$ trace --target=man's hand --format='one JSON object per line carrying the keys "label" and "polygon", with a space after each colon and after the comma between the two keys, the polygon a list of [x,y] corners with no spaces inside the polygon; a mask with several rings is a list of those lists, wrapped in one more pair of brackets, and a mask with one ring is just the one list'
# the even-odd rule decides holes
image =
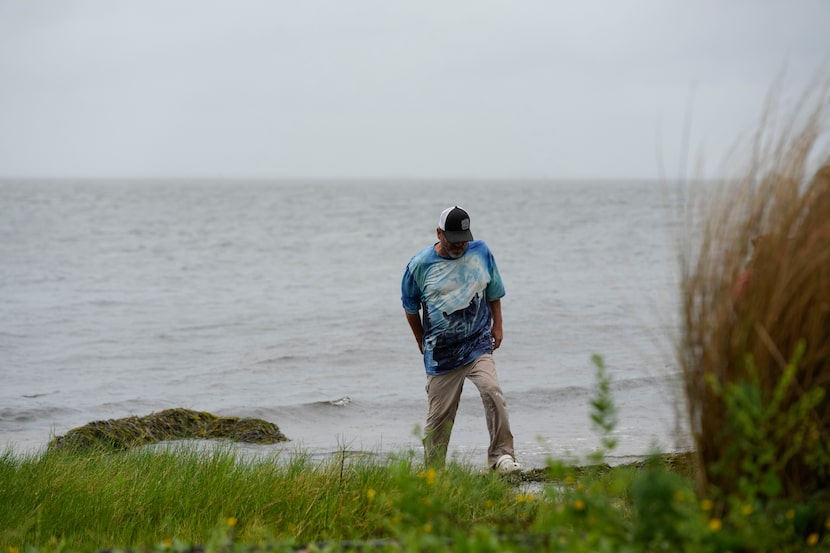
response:
{"label": "man's hand", "polygon": [[491,332],[493,339],[493,348],[494,350],[499,348],[503,339],[503,333],[501,328],[497,328],[493,327]]}
{"label": "man's hand", "polygon": [[494,350],[499,348],[502,342],[503,338],[502,315],[500,299],[489,302],[492,315],[492,325],[491,332],[493,339],[493,348]]}

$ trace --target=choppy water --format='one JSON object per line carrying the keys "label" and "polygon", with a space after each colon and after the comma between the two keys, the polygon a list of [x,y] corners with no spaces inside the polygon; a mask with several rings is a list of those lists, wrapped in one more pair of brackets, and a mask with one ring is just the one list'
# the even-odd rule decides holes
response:
{"label": "choppy water", "polygon": [[[425,416],[424,370],[400,304],[400,276],[411,255],[433,242],[438,213],[449,204],[460,204],[470,212],[475,236],[488,242],[496,257],[508,293],[504,299],[505,341],[495,355],[521,460],[528,466],[541,465],[547,456],[585,455],[599,444],[590,424],[588,404],[594,379],[593,352],[606,357],[620,410],[618,456],[643,455],[654,445],[668,451],[684,446],[677,424],[671,334],[678,317],[673,280],[676,203],[661,184],[633,182],[105,182],[2,182],[0,190],[0,445],[25,450],[41,449],[51,437],[94,420],[141,415],[171,407],[186,407],[228,416],[257,416],[277,423],[293,442],[280,448],[325,454],[345,447],[378,453],[421,448],[415,432]],[[477,463],[485,461],[487,434],[476,390],[468,385],[454,432],[450,452]]]}

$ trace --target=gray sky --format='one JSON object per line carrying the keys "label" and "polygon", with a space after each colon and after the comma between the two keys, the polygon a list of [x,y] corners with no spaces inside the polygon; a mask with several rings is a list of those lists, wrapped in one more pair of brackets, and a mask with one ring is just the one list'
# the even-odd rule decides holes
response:
{"label": "gray sky", "polygon": [[[652,178],[677,176],[698,157],[704,158],[707,174],[717,174],[727,154],[757,126],[766,97],[784,70],[782,98],[789,102],[830,65],[829,0],[537,0],[50,0],[0,0],[0,177],[125,177],[574,178]],[[690,129],[689,148],[683,148],[685,127]]]}

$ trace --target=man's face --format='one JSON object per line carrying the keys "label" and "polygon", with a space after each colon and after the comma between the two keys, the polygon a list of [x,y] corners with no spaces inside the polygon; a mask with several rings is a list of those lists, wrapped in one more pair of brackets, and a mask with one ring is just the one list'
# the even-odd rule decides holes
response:
{"label": "man's face", "polygon": [[443,232],[439,229],[438,233],[442,248],[447,257],[454,259],[461,257],[467,249],[468,243],[467,241],[459,242],[449,242]]}

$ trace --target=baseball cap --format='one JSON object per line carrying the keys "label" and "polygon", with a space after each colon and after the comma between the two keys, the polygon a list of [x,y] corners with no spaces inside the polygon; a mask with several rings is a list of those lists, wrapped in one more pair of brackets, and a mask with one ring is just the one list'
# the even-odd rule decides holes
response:
{"label": "baseball cap", "polygon": [[473,240],[473,236],[470,230],[470,218],[466,211],[458,206],[454,206],[446,209],[440,214],[438,225],[449,242],[467,242]]}

